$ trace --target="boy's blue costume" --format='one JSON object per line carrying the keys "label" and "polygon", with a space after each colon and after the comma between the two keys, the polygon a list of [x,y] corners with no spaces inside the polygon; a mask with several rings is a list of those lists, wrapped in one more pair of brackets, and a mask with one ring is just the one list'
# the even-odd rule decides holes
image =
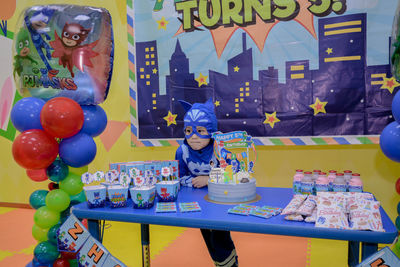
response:
{"label": "boy's blue costume", "polygon": [[[176,150],[175,160],[179,160],[179,167],[180,181],[182,185],[192,187],[192,179],[198,176],[205,175],[209,175],[211,168],[210,161],[214,161],[214,166],[220,165],[213,152],[213,140],[211,139],[209,144],[201,150],[193,150],[186,141],[195,134],[201,138],[210,139],[212,133],[217,131],[217,119],[214,112],[214,105],[211,99],[204,104],[196,103],[192,105],[184,101],[180,101],[187,113],[184,115],[184,129],[191,125],[193,132],[185,137],[184,143]],[[225,231],[205,229],[201,229],[201,232],[210,254],[216,266],[227,267],[237,266],[238,262],[234,244],[231,238],[229,231]],[[201,135],[197,133],[196,126],[202,126],[207,129],[208,135]]]}

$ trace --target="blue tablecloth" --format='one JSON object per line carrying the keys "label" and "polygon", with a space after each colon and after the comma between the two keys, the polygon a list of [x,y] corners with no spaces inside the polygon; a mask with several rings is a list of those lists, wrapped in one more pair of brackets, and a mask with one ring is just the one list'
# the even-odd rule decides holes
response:
{"label": "blue tablecloth", "polygon": [[[331,229],[315,227],[314,223],[296,222],[284,220],[284,216],[280,215],[267,219],[251,216],[245,216],[228,214],[227,210],[235,205],[228,205],[211,203],[205,200],[207,189],[199,189],[183,187],[179,193],[177,203],[182,202],[187,202],[198,201],[202,211],[181,213],[179,210],[175,213],[155,213],[155,206],[150,209],[133,209],[131,200],[128,202],[128,206],[124,208],[117,208],[113,209],[109,207],[93,209],[89,209],[86,202],[77,205],[72,208],[72,213],[79,218],[85,218],[97,220],[104,220],[163,225],[236,231],[306,237],[364,242],[373,243],[392,243],[397,235],[397,229],[381,206],[380,210],[385,232],[360,231]],[[292,189],[288,188],[275,188],[257,187],[257,194],[261,196],[261,200],[250,204],[261,206],[265,205],[284,208],[289,202],[293,196]]]}

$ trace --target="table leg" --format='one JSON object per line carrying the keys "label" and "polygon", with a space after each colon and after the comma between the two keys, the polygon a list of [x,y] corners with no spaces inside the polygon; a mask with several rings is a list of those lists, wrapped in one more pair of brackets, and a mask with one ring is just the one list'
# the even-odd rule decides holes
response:
{"label": "table leg", "polygon": [[359,250],[360,246],[359,242],[353,241],[349,241],[348,244],[348,265],[352,267],[358,265],[359,263]]}
{"label": "table leg", "polygon": [[368,257],[376,252],[378,248],[378,244],[374,243],[370,243],[362,242],[362,260],[366,259]]}
{"label": "table leg", "polygon": [[100,240],[100,229],[99,222],[98,220],[88,219],[88,229],[90,233],[96,240]]}
{"label": "table leg", "polygon": [[142,266],[145,267],[150,267],[150,250],[149,229],[149,225],[147,224],[141,224],[141,233],[142,251]]}

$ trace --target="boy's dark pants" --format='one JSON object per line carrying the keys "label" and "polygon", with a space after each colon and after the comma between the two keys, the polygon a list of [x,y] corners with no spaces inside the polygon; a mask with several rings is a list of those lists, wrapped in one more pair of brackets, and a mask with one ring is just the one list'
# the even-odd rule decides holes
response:
{"label": "boy's dark pants", "polygon": [[231,238],[230,231],[215,230],[205,229],[200,229],[204,240],[207,246],[209,253],[215,264],[215,266],[228,267],[234,266],[238,266],[238,262],[234,244]]}

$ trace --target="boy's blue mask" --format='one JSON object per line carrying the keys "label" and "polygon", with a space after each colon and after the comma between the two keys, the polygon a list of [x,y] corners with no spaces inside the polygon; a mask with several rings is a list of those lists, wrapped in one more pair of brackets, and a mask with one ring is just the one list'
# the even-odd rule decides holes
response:
{"label": "boy's blue mask", "polygon": [[[179,101],[185,109],[186,113],[184,117],[184,129],[190,126],[192,128],[192,132],[187,135],[185,133],[185,138],[188,139],[192,137],[195,134],[200,138],[206,139],[211,138],[211,134],[217,131],[217,120],[216,116],[214,112],[214,105],[211,98],[204,104],[198,103],[191,105],[190,103],[180,100]],[[199,134],[196,127],[201,126],[208,130],[206,135]]]}

